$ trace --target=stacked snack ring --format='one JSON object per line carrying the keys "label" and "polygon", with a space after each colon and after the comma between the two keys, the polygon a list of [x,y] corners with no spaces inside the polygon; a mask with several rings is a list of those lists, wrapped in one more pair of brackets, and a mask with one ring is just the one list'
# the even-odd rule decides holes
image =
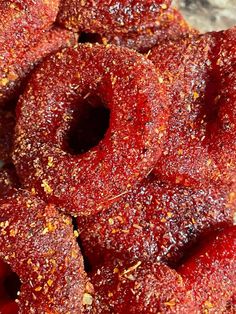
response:
{"label": "stacked snack ring", "polygon": [[234,305],[234,297],[236,293],[236,228],[235,226],[221,232],[206,242],[201,244],[197,251],[180,266],[177,270],[182,277],[186,285],[186,288],[194,294],[194,307],[199,313],[208,311],[213,313],[235,313],[235,306],[232,312],[230,310]]}
{"label": "stacked snack ring", "polygon": [[144,263],[139,260],[131,264],[126,261],[126,264],[119,261],[114,262],[107,260],[102,267],[91,273],[91,282],[94,286],[93,303],[86,306],[86,313],[100,313],[104,314],[113,313],[119,314],[126,313],[194,313],[234,313],[235,307],[236,281],[236,257],[235,253],[236,245],[236,228],[232,227],[220,233],[211,239],[190,257],[188,257],[176,271],[163,264],[153,263]]}
{"label": "stacked snack ring", "polygon": [[44,0],[1,0],[0,3],[0,77],[0,103],[1,107],[6,101],[8,101],[15,97],[12,94],[13,87],[11,83],[18,79],[18,72],[21,65],[21,58],[29,49],[29,47],[33,41],[42,36],[43,32],[49,29],[54,21],[55,21],[58,10],[59,0],[46,1]]}
{"label": "stacked snack ring", "polygon": [[[236,53],[235,49],[236,39],[236,27],[226,31],[211,33],[178,41],[166,42],[152,49],[148,56],[163,73],[163,81],[168,82],[173,114],[171,115],[165,149],[157,164],[155,172],[165,180],[170,180],[176,183],[187,185],[220,183],[229,184],[235,183],[236,173],[236,146],[235,127],[236,102],[234,92],[236,85],[235,67]],[[164,61],[160,62],[161,57]]]}
{"label": "stacked snack ring", "polygon": [[144,30],[151,27],[154,27],[158,21],[157,17],[163,10],[167,9],[170,4],[171,0],[123,0],[118,2],[114,0],[110,1],[105,1],[95,0],[97,1],[62,0],[60,6],[59,14],[57,19],[60,24],[68,28],[76,31],[103,34],[116,32],[125,33],[140,30]]}
{"label": "stacked snack ring", "polygon": [[159,20],[159,24],[154,27],[149,29],[146,33],[142,33],[136,32],[126,34],[118,33],[107,34],[102,37],[102,42],[114,44],[120,46],[124,46],[138,51],[142,53],[146,52],[153,47],[164,41],[185,36],[197,34],[197,31],[190,27],[186,22],[180,12],[175,9],[171,8],[160,15]]}
{"label": "stacked snack ring", "polygon": [[14,196],[0,200],[0,230],[1,234],[0,241],[0,257],[4,259],[11,267],[14,272],[18,275],[21,281],[21,286],[18,303],[19,305],[19,313],[81,313],[82,302],[86,279],[83,267],[83,260],[75,239],[71,219],[59,213],[54,205],[47,205],[39,199],[32,197],[28,192],[18,192]]}
{"label": "stacked snack ring", "polygon": [[95,289],[93,304],[86,306],[86,313],[90,313],[107,314],[112,313],[121,314],[126,313],[130,314],[141,313],[194,313],[192,298],[192,293],[188,294],[184,283],[180,275],[174,270],[163,264],[155,263],[142,263],[140,260],[135,263],[128,263],[125,265],[121,263],[112,264],[109,260],[100,268],[91,274],[91,281]]}
{"label": "stacked snack ring", "polygon": [[[0,314],[54,313],[61,314],[99,313],[103,314],[146,313],[235,313],[236,300],[235,219],[236,197],[236,120],[235,99],[236,79],[236,27],[229,30],[201,35],[189,26],[178,11],[170,6],[171,0],[0,0],[0,252]],[[80,44],[90,40],[95,44]]]}
{"label": "stacked snack ring", "polygon": [[2,95],[0,101],[5,100],[1,103],[6,106],[6,100],[8,105],[10,99],[13,104],[18,98],[20,93],[21,93],[28,78],[29,74],[36,65],[41,62],[48,55],[59,50],[61,48],[75,45],[77,41],[77,35],[70,32],[66,30],[55,27],[49,30],[44,32],[41,36],[38,36],[29,43],[30,49],[27,45],[21,48],[18,54],[16,59],[11,61],[11,64],[5,64],[0,62],[0,72],[1,70],[5,73],[10,73],[7,78],[5,78],[6,85],[0,86]]}
{"label": "stacked snack ring", "polygon": [[107,260],[117,259],[134,261],[136,259],[151,261],[161,260],[170,263],[176,263],[184,254],[186,250],[199,240],[199,237],[204,237],[211,231],[232,224],[235,210],[235,202],[233,205],[231,197],[232,192],[224,188],[218,189],[213,187],[206,189],[199,189],[185,188],[171,184],[166,184],[162,182],[154,177],[151,176],[142,182],[129,193],[125,195],[106,211],[101,213],[94,217],[82,218],[77,218],[77,224],[80,235],[80,239],[84,254],[87,258],[92,268],[96,268]]}
{"label": "stacked snack ring", "polygon": [[197,34],[197,31],[190,27],[186,22],[180,12],[173,8],[169,8],[160,15],[158,19],[158,24],[154,27],[147,29],[145,33],[137,31],[136,32],[120,33],[114,32],[102,35],[90,33],[82,33],[80,37],[80,42],[97,42],[105,45],[110,44],[126,47],[130,49],[133,49],[142,53],[146,52],[160,42],[175,38],[186,36],[190,34]]}
{"label": "stacked snack ring", "polygon": [[[114,202],[122,193],[126,193],[135,183],[143,179],[155,165],[162,151],[162,146],[168,115],[168,100],[165,95],[165,85],[158,83],[158,75],[154,69],[153,64],[140,55],[127,49],[113,46],[106,47],[99,45],[80,45],[74,49],[65,49],[49,58],[33,75],[25,91],[18,104],[15,148],[14,153],[14,160],[16,167],[24,186],[52,202],[65,205],[67,211],[75,215],[89,215],[100,210],[107,204]],[[108,129],[103,139],[94,147],[77,156],[68,144],[70,137],[74,135],[78,120],[83,120],[83,113],[88,106],[95,108],[107,108],[110,112],[110,121]]]}

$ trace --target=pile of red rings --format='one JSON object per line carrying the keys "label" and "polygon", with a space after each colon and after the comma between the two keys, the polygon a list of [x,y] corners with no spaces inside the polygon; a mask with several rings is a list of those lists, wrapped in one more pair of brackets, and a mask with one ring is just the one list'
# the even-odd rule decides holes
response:
{"label": "pile of red rings", "polygon": [[187,24],[179,12],[171,6],[171,0],[122,0],[118,1],[80,0],[0,0],[0,158],[2,165],[0,171],[0,314],[52,313],[59,314],[99,313],[103,314],[200,313],[236,313],[236,179],[236,27],[224,31],[201,34]]}

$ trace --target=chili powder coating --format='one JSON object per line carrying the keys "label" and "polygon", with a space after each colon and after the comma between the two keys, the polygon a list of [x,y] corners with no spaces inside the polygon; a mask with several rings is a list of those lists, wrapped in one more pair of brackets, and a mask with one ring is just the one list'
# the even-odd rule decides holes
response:
{"label": "chili powder coating", "polygon": [[197,34],[197,31],[191,28],[184,19],[180,12],[177,9],[170,8],[161,14],[155,27],[150,28],[144,33],[137,31],[136,32],[120,33],[113,32],[108,34],[104,34],[104,35],[100,37],[100,42],[104,44],[110,43],[119,46],[123,46],[132,49],[136,50],[142,53],[147,52],[148,50],[164,41],[185,36],[189,34]]}
{"label": "chili powder coating", "polygon": [[77,34],[55,27],[49,30],[39,33],[35,38],[31,38],[28,43],[21,43],[21,46],[16,48],[17,52],[12,50],[7,50],[7,56],[4,52],[3,58],[0,62],[0,104],[5,105],[11,100],[16,101],[20,94],[24,89],[25,85],[30,73],[37,64],[43,60],[48,55],[62,48],[75,45],[77,41]]}
{"label": "chili powder coating", "polygon": [[208,311],[210,313],[235,313],[235,303],[234,299],[236,294],[236,228],[235,226],[228,229],[225,229],[214,238],[200,246],[197,252],[184,262],[178,270],[184,281],[188,290],[192,291],[194,298],[194,306],[198,313],[204,313]]}
{"label": "chili powder coating", "polygon": [[75,31],[84,32],[96,33],[100,34],[117,32],[126,33],[132,31],[142,30],[145,32],[146,28],[153,27],[158,23],[158,17],[163,10],[165,10],[169,7],[171,0],[124,0],[120,1],[114,0],[110,1],[96,0],[87,0],[83,1],[77,0],[62,0],[60,5],[59,14],[57,20],[62,26]]}
{"label": "chili powder coating", "polygon": [[170,263],[176,263],[189,247],[201,237],[205,237],[208,232],[223,226],[232,225],[235,212],[236,204],[232,203],[234,194],[226,190],[218,190],[213,187],[206,189],[192,189],[163,183],[155,178],[150,177],[133,189],[133,191],[125,195],[106,211],[94,217],[84,218],[78,218],[77,220],[81,243],[84,253],[92,267],[96,268],[105,261],[115,258],[146,261],[150,260],[155,262],[161,260]]}
{"label": "chili powder coating", "polygon": [[15,168],[13,164],[6,164],[8,165],[4,165],[0,170],[0,198],[3,198],[7,196],[7,195],[11,195],[16,192],[16,189],[20,187],[19,179],[16,173]]}
{"label": "chili powder coating", "polygon": [[1,0],[0,3],[0,76],[0,101],[1,105],[5,100],[8,100],[8,89],[11,85],[11,81],[17,80],[18,73],[14,71],[14,65],[20,64],[20,61],[26,50],[28,51],[31,41],[41,36],[42,32],[50,28],[53,22],[55,21],[58,10],[59,0],[54,0],[50,1],[46,0]]}
{"label": "chili powder coating", "polygon": [[169,84],[169,94],[172,104],[171,108],[172,114],[169,121],[168,133],[164,151],[157,164],[155,172],[165,180],[186,185],[207,185],[212,183],[229,184],[235,183],[236,173],[236,139],[235,134],[236,122],[236,100],[234,91],[236,87],[236,27],[226,31],[209,33],[195,37],[190,37],[179,40],[162,43],[151,50],[148,54],[148,58],[154,62],[163,75],[163,82]]}
{"label": "chili powder coating", "polygon": [[19,306],[19,313],[67,313],[76,314],[81,313],[82,300],[85,287],[85,273],[83,267],[83,259],[78,247],[73,231],[73,227],[70,218],[58,212],[53,204],[46,205],[43,201],[33,197],[27,192],[20,192],[11,197],[0,201],[0,257],[4,259],[11,267],[14,272],[18,275],[21,281],[21,290],[17,302]]}
{"label": "chili powder coating", "polygon": [[[158,84],[158,71],[154,68],[153,64],[144,57],[130,50],[113,46],[89,45],[80,45],[74,49],[69,48],[61,51],[47,59],[33,74],[25,91],[18,104],[14,157],[16,167],[24,186],[40,195],[45,199],[56,204],[63,204],[63,208],[73,215],[87,215],[94,214],[112,203],[124,193],[131,189],[132,185],[142,180],[154,166],[162,151],[162,144],[169,112],[165,89],[165,84]],[[83,154],[74,154],[68,144],[68,135],[73,127],[78,125],[75,116],[83,115],[82,110],[87,98],[94,96],[100,99],[101,104],[95,102],[94,106],[102,106],[110,110],[110,121],[108,129],[103,139],[95,146]]]}
{"label": "chili powder coating", "polygon": [[192,294],[187,292],[185,285],[180,275],[175,271],[165,265],[156,263],[142,263],[138,261],[134,263],[125,263],[125,266],[122,262],[112,263],[108,261],[91,275],[91,282],[94,287],[94,293],[91,306],[87,304],[85,313],[98,313],[105,314],[114,313],[118,314],[129,313],[140,313],[144,314],[157,313],[194,313],[194,309],[192,305]]}

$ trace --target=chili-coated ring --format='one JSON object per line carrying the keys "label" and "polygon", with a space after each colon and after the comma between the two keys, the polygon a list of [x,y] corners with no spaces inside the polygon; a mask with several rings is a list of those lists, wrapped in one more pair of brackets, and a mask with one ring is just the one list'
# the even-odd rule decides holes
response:
{"label": "chili-coated ring", "polygon": [[235,27],[226,31],[216,32],[186,38],[174,41],[164,42],[151,50],[147,57],[162,71],[162,81],[169,85],[169,96],[171,100],[171,113],[164,151],[156,166],[155,172],[164,180],[191,186],[208,185],[213,183],[230,185],[235,184],[236,172],[236,140],[235,133],[236,101],[234,91],[236,87],[235,65],[236,29]]}
{"label": "chili-coated ring", "polygon": [[[46,199],[57,204],[63,204],[67,211],[75,215],[89,215],[98,211],[113,202],[149,173],[154,166],[162,150],[162,144],[168,118],[168,100],[165,93],[165,84],[159,83],[157,71],[146,58],[128,49],[112,46],[105,47],[100,45],[80,45],[76,48],[63,50],[48,59],[35,72],[18,104],[14,157],[14,161],[19,175],[24,186],[39,194]],[[108,127],[102,139],[93,147],[84,147],[80,135],[84,133],[86,127],[90,133],[90,126],[89,121],[84,124],[87,118],[87,111],[96,112],[101,111],[106,113],[105,123]]]}
{"label": "chili-coated ring", "polygon": [[10,197],[0,200],[0,256],[11,268],[19,277],[21,284],[20,292],[17,301],[19,308],[19,313],[71,313],[76,314],[81,313],[82,306],[82,302],[86,279],[83,267],[83,259],[76,241],[71,220],[69,217],[59,213],[55,206],[51,204],[46,204],[38,198],[35,198],[27,192],[19,192]]}
{"label": "chili-coated ring", "polygon": [[75,0],[62,0],[60,6],[59,12],[57,20],[60,24],[66,28],[81,32],[88,32],[101,34],[116,32],[126,33],[130,31],[144,30],[149,27],[154,27],[158,22],[158,16],[169,7],[171,0],[123,0],[118,2],[114,0],[110,1],[92,0],[83,1]]}
{"label": "chili-coated ring", "polygon": [[232,225],[236,206],[235,200],[233,200],[234,194],[234,190],[222,189],[217,189],[213,186],[205,189],[183,187],[176,185],[163,183],[154,177],[151,176],[142,182],[129,193],[125,195],[114,203],[108,210],[104,211],[93,217],[77,218],[77,225],[80,236],[80,240],[84,253],[93,269],[104,263],[105,260],[118,259],[132,261],[136,259],[153,261],[160,260],[175,264],[195,242],[204,237],[210,232],[224,226]]}
{"label": "chili-coated ring", "polygon": [[180,275],[174,270],[163,264],[156,263],[144,262],[137,260],[135,262],[121,261],[114,263],[108,259],[102,266],[91,274],[91,282],[93,285],[94,291],[92,304],[85,306],[85,313],[95,313],[106,314],[113,313],[120,314],[127,313],[131,314],[142,313],[194,313],[192,298],[192,294],[187,292],[185,285]]}

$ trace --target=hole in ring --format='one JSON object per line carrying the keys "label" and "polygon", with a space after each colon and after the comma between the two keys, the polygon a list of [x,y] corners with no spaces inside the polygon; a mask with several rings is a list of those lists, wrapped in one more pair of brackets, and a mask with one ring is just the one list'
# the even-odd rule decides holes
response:
{"label": "hole in ring", "polygon": [[[0,260],[0,306],[2,311],[2,307],[6,306],[7,307],[9,303],[14,302],[16,298],[17,300],[18,292],[20,291],[21,287],[21,282],[17,274],[12,271],[10,266],[1,259]],[[15,309],[15,306],[11,307],[13,308],[14,307]]]}
{"label": "hole in ring", "polygon": [[67,132],[66,140],[67,144],[67,150],[70,154],[74,155],[78,155],[86,152],[97,145],[104,137],[109,127],[110,114],[110,110],[106,106],[99,96],[90,94],[85,100],[80,103],[79,108],[73,112],[73,118],[70,124],[70,128]]}

